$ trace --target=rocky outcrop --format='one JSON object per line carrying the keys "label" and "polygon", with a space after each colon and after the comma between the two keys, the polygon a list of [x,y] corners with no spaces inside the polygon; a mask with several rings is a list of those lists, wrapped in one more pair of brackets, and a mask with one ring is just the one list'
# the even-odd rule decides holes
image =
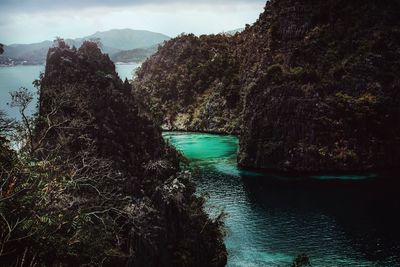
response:
{"label": "rocky outcrop", "polygon": [[50,180],[46,190],[52,192],[51,203],[41,208],[55,211],[61,214],[53,220],[63,220],[58,228],[51,229],[52,237],[40,242],[41,249],[39,263],[49,265],[82,265],[87,264],[115,266],[220,266],[226,265],[226,253],[221,230],[222,222],[218,219],[210,219],[204,211],[204,200],[194,195],[195,189],[190,180],[190,173],[179,171],[179,155],[163,141],[161,132],[131,93],[131,86],[119,79],[114,66],[107,55],[103,54],[94,42],[85,42],[78,50],[72,49],[60,39],[58,46],[49,50],[45,73],[40,83],[39,117],[35,131],[36,157],[44,162],[51,161],[52,167],[63,174],[48,173]]}
{"label": "rocky outcrop", "polygon": [[[270,0],[257,21],[242,32],[229,37],[207,36],[182,36],[170,41],[154,56],[144,64],[138,75],[136,90],[150,100],[150,106],[160,113],[163,123],[173,129],[230,133],[240,130],[240,148],[238,159],[240,167],[263,168],[307,172],[332,171],[363,171],[398,167],[400,156],[400,114],[399,107],[400,41],[399,4],[395,1],[346,1],[336,0],[322,1]],[[215,58],[224,59],[216,69]],[[218,37],[218,42],[207,42]],[[206,52],[198,47],[207,47]],[[233,123],[227,127],[225,122]],[[231,70],[225,73],[225,67]],[[229,103],[231,108],[225,107]]]}
{"label": "rocky outcrop", "polygon": [[398,18],[400,14],[399,4],[394,1],[311,1],[305,2],[284,0],[275,0],[267,3],[265,11],[254,25],[243,32],[241,46],[253,48],[242,52],[246,69],[253,69],[243,81],[248,84],[252,83],[246,94],[243,112],[243,125],[240,137],[239,165],[246,167],[267,168],[300,171],[359,171],[397,167],[400,159],[400,130],[399,126],[400,116],[399,78],[400,70],[400,24]]}

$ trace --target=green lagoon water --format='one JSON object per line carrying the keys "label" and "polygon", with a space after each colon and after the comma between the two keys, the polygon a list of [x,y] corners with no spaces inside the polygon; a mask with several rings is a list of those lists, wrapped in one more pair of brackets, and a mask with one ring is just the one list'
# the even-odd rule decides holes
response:
{"label": "green lagoon water", "polygon": [[207,210],[211,214],[223,208],[228,215],[226,219],[227,236],[225,241],[229,253],[228,266],[290,266],[292,260],[297,254],[306,253],[311,257],[312,266],[324,266],[328,267],[339,266],[400,266],[400,221],[399,217],[400,205],[398,184],[391,179],[368,176],[340,176],[288,177],[274,174],[247,172],[236,167],[237,137],[197,133],[165,132],[164,137],[191,161],[191,166],[194,170],[194,178],[199,194],[205,193],[209,195]]}

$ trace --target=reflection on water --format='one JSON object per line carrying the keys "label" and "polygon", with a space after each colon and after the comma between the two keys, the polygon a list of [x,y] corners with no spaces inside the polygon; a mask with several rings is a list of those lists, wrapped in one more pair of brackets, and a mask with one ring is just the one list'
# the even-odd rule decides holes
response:
{"label": "reflection on water", "polygon": [[301,252],[310,255],[313,266],[400,266],[400,219],[398,214],[400,210],[399,189],[398,183],[389,178],[377,177],[349,176],[335,177],[331,176],[315,177],[287,177],[243,171],[236,167],[237,138],[233,136],[225,136],[191,133],[166,132],[163,136],[185,154],[200,170],[194,177],[199,193],[208,193],[209,199],[208,204],[210,208],[217,207],[224,208],[228,215],[226,222],[228,233],[226,240],[229,256],[228,266],[289,266],[293,258]]}

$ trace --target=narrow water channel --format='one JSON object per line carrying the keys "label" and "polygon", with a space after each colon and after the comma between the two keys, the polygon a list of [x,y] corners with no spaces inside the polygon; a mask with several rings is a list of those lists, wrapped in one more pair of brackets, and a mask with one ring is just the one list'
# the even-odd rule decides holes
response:
{"label": "narrow water channel", "polygon": [[194,175],[194,180],[197,186],[198,194],[208,193],[207,209],[211,213],[221,209],[227,213],[226,224],[227,231],[226,244],[229,253],[228,266],[289,266],[293,258],[298,254],[305,253],[310,256],[312,266],[400,266],[400,208],[399,187],[395,177],[355,176],[286,177],[267,173],[257,173],[240,170],[236,166],[237,137],[197,133],[165,132],[164,137],[190,160]]}

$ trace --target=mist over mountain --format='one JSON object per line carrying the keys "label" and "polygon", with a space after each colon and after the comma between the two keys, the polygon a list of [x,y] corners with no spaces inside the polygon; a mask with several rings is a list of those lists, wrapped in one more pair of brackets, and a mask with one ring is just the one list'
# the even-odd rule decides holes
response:
{"label": "mist over mountain", "polygon": [[[99,39],[102,44],[102,51],[109,54],[113,59],[113,55],[124,51],[136,49],[130,58],[130,53],[125,53],[123,59],[125,60],[118,60],[125,62],[139,62],[144,60],[155,51],[154,47],[171,38],[166,35],[149,31],[142,30],[122,29],[114,29],[102,32],[97,32],[91,35],[80,38],[70,39],[65,40],[69,45],[79,47],[86,40]],[[27,44],[12,44],[4,47],[4,53],[0,58],[0,64],[44,64],[48,49],[53,46],[53,42],[47,40],[39,43]],[[153,49],[148,50],[148,48],[153,48]],[[117,58],[121,58],[119,55]]]}
{"label": "mist over mountain", "polygon": [[143,48],[155,45],[163,42],[170,39],[170,37],[166,35],[149,31],[143,30],[121,29],[119,30],[111,30],[104,32],[98,32],[85,38],[99,38],[104,46],[111,47],[122,50],[129,50],[139,48]]}

